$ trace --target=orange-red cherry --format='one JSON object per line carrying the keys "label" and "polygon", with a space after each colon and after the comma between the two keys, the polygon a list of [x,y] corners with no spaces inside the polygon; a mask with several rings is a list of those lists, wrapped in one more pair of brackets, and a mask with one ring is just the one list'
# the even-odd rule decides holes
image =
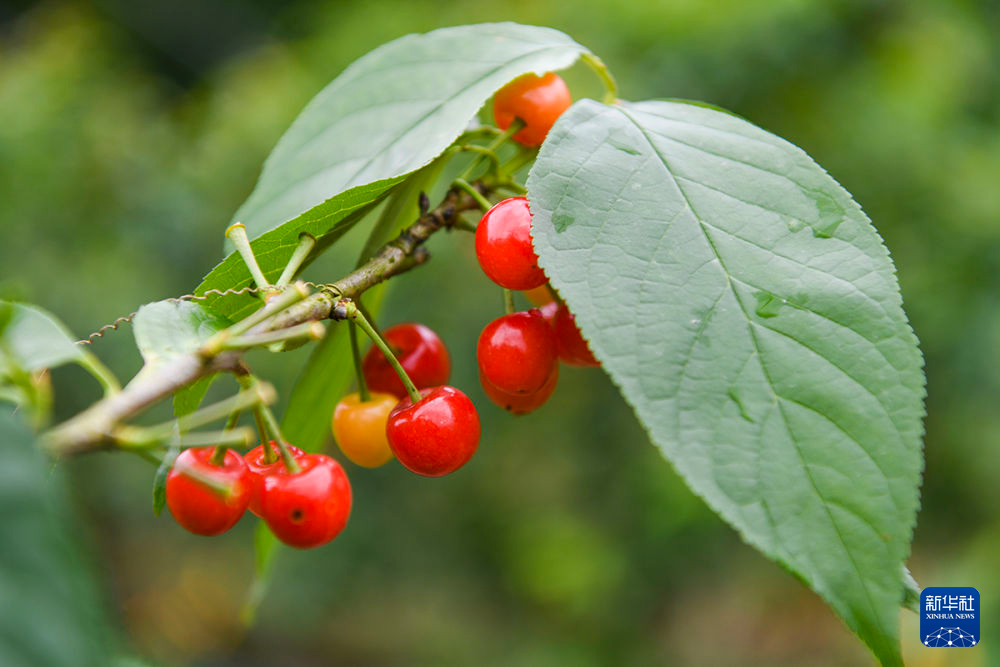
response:
{"label": "orange-red cherry", "polygon": [[[446,347],[438,335],[428,327],[417,323],[403,323],[387,328],[382,335],[408,375],[418,389],[442,385],[448,382],[451,369],[451,361]],[[363,360],[363,372],[370,391],[391,394],[399,399],[407,395],[406,389],[393,368],[377,346],[371,346]]]}
{"label": "orange-red cherry", "polygon": [[530,394],[512,394],[501,391],[486,380],[480,371],[480,379],[485,395],[498,406],[516,416],[524,415],[534,411],[546,402],[554,392],[558,379],[558,365],[556,365],[547,381],[537,392]]}
{"label": "orange-red cherry", "polygon": [[[271,441],[269,446],[275,456],[275,461],[268,462],[268,453],[262,444],[250,450],[244,457],[249,472],[251,485],[251,495],[248,508],[253,514],[260,516],[261,497],[263,492],[264,482],[267,477],[284,466],[275,442]],[[297,458],[304,454],[303,450],[291,445],[286,445],[294,458]]]}
{"label": "orange-red cherry", "polygon": [[449,385],[421,390],[421,400],[414,404],[409,397],[402,400],[389,416],[386,431],[389,443],[397,459],[409,470],[420,475],[434,477],[446,475],[460,468],[468,462],[477,450],[481,433],[479,416],[471,400],[459,390]]}
{"label": "orange-red cherry", "polygon": [[167,506],[177,522],[187,530],[198,535],[211,536],[226,532],[236,524],[244,513],[250,500],[251,488],[248,469],[242,457],[232,449],[227,450],[221,465],[212,464],[215,446],[185,449],[176,459],[167,477],[165,488]]}
{"label": "orange-red cherry", "polygon": [[575,322],[575,316],[564,306],[560,306],[555,312],[553,324],[558,343],[559,358],[565,363],[576,366],[587,366],[596,367],[600,365],[591,351],[587,342],[583,337]]}
{"label": "orange-red cherry", "polygon": [[513,123],[515,118],[520,118],[525,124],[524,128],[513,135],[514,140],[526,146],[532,147],[540,145],[558,118],[572,103],[570,92],[564,80],[552,71],[541,76],[530,73],[517,78],[496,92],[493,103],[493,115],[498,127],[505,130]]}
{"label": "orange-red cherry", "polygon": [[512,197],[499,202],[485,213],[477,227],[475,235],[475,251],[481,268],[488,277],[500,286],[514,290],[530,290],[544,285],[547,281],[544,271],[538,266],[538,258],[533,246],[531,236],[531,215],[527,199],[523,197]]}
{"label": "orange-red cherry", "polygon": [[275,535],[284,543],[297,548],[313,548],[327,543],[336,537],[346,525],[352,505],[351,488],[346,474],[341,466],[330,457],[320,454],[304,454],[296,459],[301,470],[292,474],[283,466],[266,478],[261,503],[261,516]]}
{"label": "orange-red cherry", "polygon": [[546,321],[538,309],[503,315],[487,325],[480,335],[477,346],[477,357],[479,370],[483,378],[501,392],[517,395],[533,394],[539,391],[549,379],[558,362],[558,349],[555,331]]}

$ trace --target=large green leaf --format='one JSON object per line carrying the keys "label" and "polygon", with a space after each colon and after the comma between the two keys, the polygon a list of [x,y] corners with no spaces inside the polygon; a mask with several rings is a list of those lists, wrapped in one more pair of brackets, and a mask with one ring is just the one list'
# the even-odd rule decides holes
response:
{"label": "large green leaf", "polygon": [[146,364],[151,366],[174,357],[194,352],[210,337],[228,326],[231,322],[199,303],[188,301],[164,300],[143,305],[138,311],[133,321],[133,329],[136,342]]}
{"label": "large green leaf", "polygon": [[26,371],[33,371],[73,362],[80,362],[84,354],[84,350],[74,342],[74,338],[64,325],[47,312],[39,308],[24,304],[5,301],[0,301],[0,335],[2,335],[3,355],[20,369]]}
{"label": "large green leaf", "polygon": [[563,116],[548,137],[528,180],[535,242],[543,268],[575,314],[595,353],[660,448],[694,490],[758,549],[788,567],[824,597],[885,664],[899,664],[898,611],[905,594],[901,565],[907,556],[919,498],[924,381],[918,344],[906,320],[891,260],[878,234],[850,195],[800,149],[728,113],[691,103],[661,101],[608,106],[582,100]]}
{"label": "large green leaf", "polygon": [[[271,281],[278,276],[296,246],[300,232],[307,231],[328,246],[409,174],[431,162],[462,134],[485,101],[500,87],[521,74],[567,68],[586,50],[564,34],[553,29],[507,23],[442,28],[425,34],[408,35],[375,49],[348,67],[307,105],[268,157],[254,191],[232,218],[245,224],[263,272]],[[238,255],[231,255],[205,278],[197,291],[242,287],[251,283],[249,274]],[[246,315],[253,302],[249,298],[229,297],[209,301],[222,314],[235,319]]]}
{"label": "large green leaf", "polygon": [[119,389],[118,381],[95,356],[76,343],[74,338],[63,324],[48,312],[38,307],[0,300],[0,400],[17,403],[30,411],[34,426],[40,426],[49,420],[51,405],[51,389],[48,377],[42,370],[68,363],[77,363],[102,383],[108,392]]}
{"label": "large green leaf", "polygon": [[72,528],[62,476],[49,470],[50,466],[34,443],[34,437],[9,406],[0,406],[0,665],[95,666],[108,664],[110,634],[105,614],[91,573],[72,538]]}

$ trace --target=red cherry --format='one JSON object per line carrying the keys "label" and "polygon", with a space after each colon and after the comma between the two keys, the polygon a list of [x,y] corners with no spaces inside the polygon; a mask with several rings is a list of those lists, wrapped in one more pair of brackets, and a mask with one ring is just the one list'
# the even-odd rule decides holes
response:
{"label": "red cherry", "polygon": [[[447,349],[442,341],[434,331],[424,325],[415,323],[403,323],[388,328],[383,333],[384,338],[411,379],[418,389],[442,385],[449,380],[451,368],[450,358]],[[363,360],[363,372],[370,391],[388,393],[400,398],[407,396],[406,389],[393,368],[377,346],[371,346]]]}
{"label": "red cherry", "polygon": [[593,355],[587,342],[583,337],[575,322],[575,316],[564,306],[560,306],[554,316],[554,326],[558,343],[559,357],[564,363],[577,366],[589,366],[596,367],[601,365]]}
{"label": "red cherry", "polygon": [[513,139],[526,146],[539,146],[557,119],[572,103],[570,92],[563,79],[554,73],[550,72],[542,76],[530,73],[519,77],[502,88],[495,94],[493,105],[494,120],[501,129],[507,129],[516,117],[525,122],[525,127],[513,135]]}
{"label": "red cherry", "polygon": [[480,372],[485,380],[504,393],[513,394],[533,394],[540,390],[550,377],[558,361],[558,347],[554,330],[545,320],[538,309],[503,315],[486,326],[480,335],[477,347],[477,357]]}
{"label": "red cherry", "polygon": [[481,433],[480,421],[474,405],[464,393],[453,387],[443,386],[421,390],[421,401],[413,404],[408,396],[400,402],[389,416],[386,431],[390,445],[397,459],[410,471],[426,476],[437,477],[453,472],[468,462],[477,449]]}
{"label": "red cherry", "polygon": [[558,380],[558,365],[555,365],[549,378],[539,391],[531,394],[512,394],[501,391],[486,380],[480,371],[480,379],[484,392],[495,404],[517,416],[525,415],[537,409],[549,399],[554,391]]}
{"label": "red cherry", "polygon": [[[254,514],[260,517],[261,498],[266,477],[275,473],[280,468],[284,468],[283,463],[279,453],[276,461],[267,463],[267,453],[262,443],[249,451],[244,458],[249,471],[251,486],[251,494],[248,509]],[[305,453],[295,446],[287,445],[292,455],[296,459]],[[277,454],[277,445],[271,440],[270,446]]]}
{"label": "red cherry", "polygon": [[500,286],[514,290],[528,290],[536,288],[548,282],[544,272],[538,265],[538,258],[532,245],[531,232],[531,215],[527,198],[515,197],[500,201],[485,213],[477,227],[475,235],[475,249],[480,266],[486,275]]}
{"label": "red cherry", "polygon": [[214,465],[211,461],[215,451],[215,446],[185,449],[176,459],[166,481],[166,503],[175,519],[182,527],[195,534],[209,536],[221,534],[234,526],[243,515],[249,502],[251,489],[248,469],[242,457],[232,449],[227,449],[222,465]]}
{"label": "red cherry", "polygon": [[304,454],[296,459],[301,471],[292,474],[283,466],[265,479],[261,503],[261,516],[275,535],[284,543],[297,548],[310,548],[323,545],[335,538],[345,527],[350,513],[352,502],[351,488],[346,474],[340,465],[330,457],[320,454]]}

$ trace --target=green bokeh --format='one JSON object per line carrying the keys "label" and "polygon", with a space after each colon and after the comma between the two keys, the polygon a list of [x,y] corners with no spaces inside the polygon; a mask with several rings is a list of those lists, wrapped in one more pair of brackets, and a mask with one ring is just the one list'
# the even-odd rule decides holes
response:
{"label": "green bokeh", "polygon": [[[264,156],[307,100],[350,61],[390,38],[449,24],[508,19],[557,27],[600,55],[617,74],[624,98],[687,97],[717,103],[802,146],[855,195],[886,240],[897,264],[906,306],[926,356],[928,377],[927,470],[911,569],[923,585],[973,585],[983,593],[988,636],[971,664],[1000,660],[997,617],[1000,440],[1000,7],[986,2],[753,0],[645,2],[445,2],[376,0],[362,3],[54,3],[10,15],[0,26],[0,290],[51,309],[81,336],[146,302],[188,292],[219,258],[222,228],[250,190]],[[253,570],[252,521],[215,540],[196,539],[150,511],[151,466],[122,456],[98,455],[66,464],[113,618],[132,653],[163,664],[518,664],[543,665],[666,664],[857,664],[868,654],[814,594],[749,548],[684,488],[600,371],[564,368],[557,393],[542,412],[516,420],[486,402],[474,374],[474,344],[480,328],[501,308],[500,295],[477,270],[467,234],[441,235],[430,241],[433,262],[396,282],[380,323],[419,319],[440,332],[455,358],[454,383],[481,405],[485,441],[473,462],[459,475],[439,480],[420,479],[392,465],[374,472],[348,467],[357,498],[350,528],[331,547],[283,554],[256,629],[244,634],[237,613]],[[65,417],[99,396],[99,389],[78,369],[55,372],[57,411]],[[307,350],[254,358],[255,367],[287,396]],[[137,370],[139,357],[124,329],[93,347],[123,378]],[[355,232],[306,274],[315,281],[338,277],[348,269],[362,237]],[[903,615],[904,652],[911,664],[928,664],[912,615]],[[580,67],[566,76],[575,90],[591,90],[594,80]]]}

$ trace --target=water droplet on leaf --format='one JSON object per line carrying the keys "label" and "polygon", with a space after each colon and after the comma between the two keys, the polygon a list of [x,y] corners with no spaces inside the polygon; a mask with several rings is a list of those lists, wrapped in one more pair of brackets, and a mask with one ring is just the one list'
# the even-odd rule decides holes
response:
{"label": "water droplet on leaf", "polygon": [[759,317],[768,318],[777,316],[779,311],[783,305],[787,304],[787,300],[778,297],[770,292],[763,291],[759,291],[753,294],[757,302],[756,313]]}
{"label": "water droplet on leaf", "polygon": [[838,227],[844,222],[845,218],[846,212],[843,206],[833,198],[821,192],[813,192],[818,209],[819,218],[812,228],[813,235],[817,238],[831,238]]}
{"label": "water droplet on leaf", "polygon": [[571,225],[574,220],[573,216],[566,213],[557,211],[553,216],[553,224],[556,231],[561,233],[567,229],[569,225]]}

